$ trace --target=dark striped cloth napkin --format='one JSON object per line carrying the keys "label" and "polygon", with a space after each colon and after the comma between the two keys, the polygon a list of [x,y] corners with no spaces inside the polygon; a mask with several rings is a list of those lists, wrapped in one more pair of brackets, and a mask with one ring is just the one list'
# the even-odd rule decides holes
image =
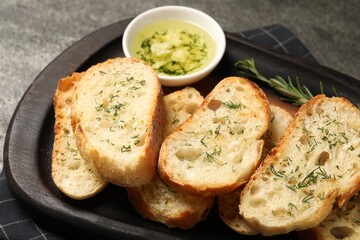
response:
{"label": "dark striped cloth napkin", "polygon": [[[8,188],[4,170],[0,174],[0,239],[9,240],[21,240],[25,239],[38,240],[58,240],[63,238],[47,230],[46,226],[42,226],[34,221],[19,204]],[[285,53],[300,57],[308,61],[317,62],[311,54],[298,38],[287,28],[280,24],[276,24],[268,26],[240,32],[237,33],[243,37],[266,46]]]}

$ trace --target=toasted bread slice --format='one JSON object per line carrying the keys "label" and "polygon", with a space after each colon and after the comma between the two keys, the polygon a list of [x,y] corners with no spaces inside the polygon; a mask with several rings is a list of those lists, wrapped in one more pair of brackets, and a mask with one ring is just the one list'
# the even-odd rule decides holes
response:
{"label": "toasted bread slice", "polygon": [[128,58],[114,58],[93,66],[86,71],[81,80],[77,85],[74,94],[74,100],[72,104],[72,124],[80,152],[83,157],[91,160],[103,178],[112,183],[124,187],[137,186],[148,183],[154,176],[158,153],[162,140],[163,131],[162,127],[164,119],[163,114],[162,89],[156,73],[150,66],[140,60]]}
{"label": "toasted bread slice", "polygon": [[281,107],[270,104],[270,106],[271,116],[269,129],[263,137],[264,141],[264,145],[262,153],[262,160],[265,159],[265,158],[270,151],[279,141],[286,128],[288,127],[290,123],[293,119],[293,117],[288,111]]}
{"label": "toasted bread slice", "polygon": [[[219,215],[223,222],[236,232],[245,235],[254,235],[258,233],[251,228],[239,213],[239,198],[241,189],[234,192],[218,196],[218,207]],[[285,129],[289,125],[293,118],[291,114],[284,109],[280,107],[274,105],[270,105],[271,115],[270,126],[267,132],[263,138],[265,142],[264,144],[263,155],[262,159],[266,156],[264,152],[267,154],[278,142]]]}
{"label": "toasted bread slice", "polygon": [[195,196],[172,188],[162,181],[157,174],[150,183],[137,187],[127,188],[128,197],[131,203],[139,214],[145,218],[162,223],[171,228],[189,229],[195,226],[200,221],[205,220],[212,206],[215,197],[209,197]]}
{"label": "toasted bread slice", "polygon": [[342,209],[335,207],[327,218],[317,227],[298,232],[299,238],[305,240],[309,239],[318,240],[335,240],[339,239],[356,240],[360,239],[360,221],[359,223],[360,215],[360,195],[356,195],[351,199],[349,201],[344,209]]}
{"label": "toasted bread slice", "polygon": [[331,211],[335,201],[341,207],[358,191],[360,179],[359,163],[360,157],[360,111],[348,101],[342,98],[328,98],[323,95],[318,95],[302,106],[280,140],[279,144],[273,149],[252,177],[241,193],[240,200],[240,213],[253,229],[264,235],[272,235],[285,233],[295,230],[301,230],[314,227],[321,223]]}
{"label": "toasted bread slice", "polygon": [[[131,203],[140,215],[146,218],[157,222],[161,222],[171,228],[189,229],[206,218],[213,204],[214,197],[210,197],[192,196],[187,193],[173,189],[163,182],[156,174],[150,183],[137,187],[127,188],[128,197]],[[164,102],[166,119],[164,129],[164,135],[165,137],[184,122],[195,110],[202,102],[203,98],[195,88],[187,87],[169,94],[164,97]]]}
{"label": "toasted bread slice", "polygon": [[73,93],[76,83],[81,79],[82,73],[75,73],[70,76],[59,80],[57,88],[54,97],[55,124],[54,131],[54,142],[52,156],[52,178],[56,186],[65,194],[71,198],[79,200],[88,198],[100,192],[108,184],[98,173],[92,162],[88,162],[83,159],[78,151],[74,135],[71,124],[71,105]]}
{"label": "toasted bread slice", "polygon": [[204,196],[213,196],[230,192],[239,187],[246,182],[258,165],[261,155],[263,144],[261,137],[268,129],[270,114],[269,106],[265,95],[259,87],[247,79],[236,77],[230,77],[223,80],[211,91],[202,104],[187,121],[166,138],[161,148],[158,166],[160,176],[167,184],[180,189]]}
{"label": "toasted bread slice", "polygon": [[195,88],[191,87],[185,87],[185,88],[171,93],[164,96],[165,115],[164,134],[164,139],[169,135],[189,117],[199,106],[203,102],[204,98]]}
{"label": "toasted bread slice", "polygon": [[229,193],[220,195],[217,198],[218,210],[220,218],[229,228],[238,233],[244,235],[255,235],[258,233],[253,229],[252,229],[239,213],[239,197],[242,189]]}

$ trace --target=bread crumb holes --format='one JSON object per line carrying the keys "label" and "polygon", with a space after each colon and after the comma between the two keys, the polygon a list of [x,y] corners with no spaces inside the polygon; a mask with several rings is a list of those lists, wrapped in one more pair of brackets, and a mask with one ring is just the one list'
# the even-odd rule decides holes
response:
{"label": "bread crumb holes", "polygon": [[80,165],[80,161],[74,161],[70,162],[67,166],[67,168],[70,170],[75,170],[79,169],[81,164]]}
{"label": "bread crumb holes", "polygon": [[212,110],[215,111],[221,107],[222,103],[221,101],[216,99],[211,99],[207,106],[207,107]]}
{"label": "bread crumb holes", "polygon": [[175,156],[180,160],[190,160],[192,161],[197,159],[201,154],[201,149],[194,148],[190,148],[191,147],[187,148],[181,148],[176,151]]}
{"label": "bread crumb holes", "polygon": [[331,235],[332,235],[337,239],[347,239],[354,235],[354,231],[351,228],[347,227],[335,227],[330,230]]}
{"label": "bread crumb holes", "polygon": [[316,108],[316,110],[315,110],[317,114],[323,114],[324,113],[324,109],[320,108]]}
{"label": "bread crumb holes", "polygon": [[330,156],[330,154],[328,152],[324,151],[319,155],[319,156],[317,160],[317,165],[324,166],[327,161],[329,160]]}
{"label": "bread crumb holes", "polygon": [[259,191],[260,187],[257,185],[253,185],[250,190],[250,194],[253,195],[257,193]]}
{"label": "bread crumb holes", "polygon": [[244,91],[244,88],[240,86],[237,86],[236,89],[237,91],[242,92]]}
{"label": "bread crumb holes", "polygon": [[310,109],[306,111],[306,113],[308,116],[312,116],[313,115],[313,111],[314,110]]}
{"label": "bread crumb holes", "polygon": [[189,114],[195,113],[193,112],[197,109],[198,105],[195,103],[189,103],[186,107],[186,112]]}
{"label": "bread crumb holes", "polygon": [[264,199],[260,198],[254,198],[250,200],[249,205],[252,207],[259,207],[260,205],[264,205],[266,202]]}

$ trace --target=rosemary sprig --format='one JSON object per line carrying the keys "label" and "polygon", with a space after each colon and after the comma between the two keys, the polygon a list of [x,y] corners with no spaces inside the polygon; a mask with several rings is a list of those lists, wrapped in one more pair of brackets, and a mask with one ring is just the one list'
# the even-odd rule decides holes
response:
{"label": "rosemary sprig", "polygon": [[313,97],[312,93],[309,90],[306,86],[300,84],[299,80],[300,79],[296,78],[296,85],[293,84],[291,79],[289,76],[287,81],[280,76],[276,76],[272,78],[267,78],[262,75],[256,68],[255,64],[254,59],[243,59],[245,60],[240,60],[235,63],[235,67],[239,70],[240,73],[252,78],[257,79],[268,84],[272,88],[274,89],[282,95],[286,97],[281,100],[289,101],[295,105],[302,105]]}

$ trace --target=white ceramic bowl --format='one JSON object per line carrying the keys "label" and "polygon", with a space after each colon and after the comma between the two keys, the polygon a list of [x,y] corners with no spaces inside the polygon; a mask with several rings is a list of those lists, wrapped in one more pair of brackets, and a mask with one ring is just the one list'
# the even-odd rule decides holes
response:
{"label": "white ceramic bowl", "polygon": [[211,17],[203,12],[192,8],[181,6],[163,6],[161,7],[155,8],[142,13],[133,19],[125,30],[122,41],[123,50],[126,57],[133,57],[130,50],[132,44],[136,36],[142,28],[154,22],[162,20],[180,20],[189,22],[194,24],[206,31],[215,42],[215,53],[212,59],[206,66],[201,68],[197,71],[188,74],[176,76],[171,76],[159,73],[158,76],[162,85],[167,86],[182,86],[194,83],[206,77],[218,64],[222,58],[226,47],[226,40],[224,32],[219,24]]}

